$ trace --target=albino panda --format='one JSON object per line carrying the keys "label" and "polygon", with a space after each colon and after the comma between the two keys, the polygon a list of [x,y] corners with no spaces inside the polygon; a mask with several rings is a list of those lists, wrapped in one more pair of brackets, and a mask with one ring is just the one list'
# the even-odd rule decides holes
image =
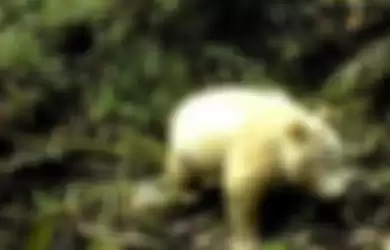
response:
{"label": "albino panda", "polygon": [[277,90],[263,90],[252,87],[238,87],[230,86],[203,90],[184,99],[176,108],[169,119],[167,152],[164,176],[175,194],[181,197],[192,197],[190,190],[185,189],[192,177],[199,178],[204,186],[220,185],[225,199],[226,214],[231,233],[230,250],[248,250],[257,249],[260,245],[256,235],[255,207],[263,197],[265,189],[277,178],[281,177],[290,182],[302,185],[324,197],[337,195],[342,188],[328,183],[326,175],[339,167],[342,157],[342,143],[335,131],[321,115],[310,111],[297,103],[284,92]]}

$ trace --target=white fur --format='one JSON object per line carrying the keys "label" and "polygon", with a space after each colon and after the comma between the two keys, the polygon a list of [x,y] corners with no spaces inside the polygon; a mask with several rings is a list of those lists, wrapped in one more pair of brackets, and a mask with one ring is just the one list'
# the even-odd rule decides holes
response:
{"label": "white fur", "polygon": [[[177,107],[170,118],[168,137],[169,150],[193,162],[193,166],[200,168],[205,167],[201,170],[213,171],[210,166],[218,167],[225,156],[226,150],[230,147],[237,132],[246,124],[255,122],[260,131],[256,133],[264,137],[276,137],[279,142],[283,156],[285,175],[295,179],[301,174],[299,166],[300,160],[311,153],[313,158],[317,157],[316,165],[311,168],[322,172],[322,177],[333,168],[332,164],[341,158],[341,143],[337,134],[323,120],[300,105],[284,92],[280,90],[263,90],[252,87],[229,86],[227,87],[213,88],[201,91],[186,98]],[[295,119],[303,119],[312,130],[312,143],[303,148],[295,146],[283,132],[283,126]],[[328,181],[319,179],[318,184],[325,190],[332,190],[325,186]],[[210,177],[208,173],[204,177]],[[339,167],[334,164],[334,168]]]}
{"label": "white fur", "polygon": [[174,192],[174,198],[182,195],[191,201],[191,195],[187,197],[184,183],[194,174],[201,179],[206,186],[220,183],[226,202],[226,212],[231,233],[231,243],[229,248],[233,250],[252,250],[261,245],[255,235],[254,204],[262,199],[262,196],[273,177],[284,177],[288,181],[303,185],[324,197],[340,195],[342,183],[340,178],[329,181],[326,176],[338,169],[341,158],[341,142],[335,130],[331,128],[326,119],[300,105],[282,91],[257,89],[253,87],[238,87],[230,86],[201,91],[184,99],[173,112],[168,125],[168,148],[165,175]]}
{"label": "white fur", "polygon": [[192,159],[201,161],[214,162],[216,156],[221,154],[223,150],[231,140],[234,133],[238,131],[249,119],[253,119],[253,115],[263,115],[265,119],[269,119],[266,114],[267,108],[271,113],[271,109],[284,107],[290,110],[292,106],[289,98],[284,92],[273,90],[268,90],[264,92],[257,92],[252,88],[226,87],[219,89],[213,89],[193,95],[178,106],[171,118],[171,124],[169,134],[171,139],[170,143],[173,150],[181,152],[185,155],[190,155]]}

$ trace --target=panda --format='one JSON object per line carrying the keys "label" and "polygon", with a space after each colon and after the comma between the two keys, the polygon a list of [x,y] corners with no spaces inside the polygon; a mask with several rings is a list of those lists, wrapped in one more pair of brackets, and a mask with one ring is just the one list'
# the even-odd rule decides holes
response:
{"label": "panda", "polygon": [[341,180],[330,182],[329,176],[341,167],[343,156],[342,140],[329,121],[329,113],[324,109],[315,112],[298,103],[284,91],[279,89],[263,89],[255,87],[229,85],[203,89],[184,98],[178,103],[169,116],[167,127],[167,143],[163,176],[174,198],[192,201],[196,196],[198,191],[190,188],[191,179],[197,178],[204,187],[219,187],[223,194],[227,220],[230,231],[230,240],[229,249],[234,250],[250,250],[259,249],[261,242],[256,232],[256,223],[260,220],[256,217],[257,205],[261,202],[267,188],[274,182],[281,179],[304,187],[321,197],[335,198],[342,193],[346,182]]}

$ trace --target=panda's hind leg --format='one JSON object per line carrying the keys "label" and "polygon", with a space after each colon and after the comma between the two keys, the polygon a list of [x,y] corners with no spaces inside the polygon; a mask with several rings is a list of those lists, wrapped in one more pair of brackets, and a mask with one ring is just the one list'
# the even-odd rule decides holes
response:
{"label": "panda's hind leg", "polygon": [[196,199],[196,193],[190,188],[193,172],[191,169],[191,164],[181,155],[174,151],[168,151],[166,155],[164,173],[163,177],[166,184],[168,188],[168,193],[171,198],[172,199],[177,202],[182,202],[186,204],[193,203]]}

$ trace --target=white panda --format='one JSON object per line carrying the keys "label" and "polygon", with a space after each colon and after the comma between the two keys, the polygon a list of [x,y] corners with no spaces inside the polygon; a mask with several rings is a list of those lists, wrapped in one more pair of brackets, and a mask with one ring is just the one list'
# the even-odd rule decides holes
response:
{"label": "white panda", "polygon": [[313,112],[301,105],[282,90],[264,90],[254,87],[224,86],[202,90],[183,99],[172,112],[168,122],[166,162],[164,170],[164,177],[173,192],[179,197],[191,198],[193,194],[185,188],[193,177],[199,178],[204,186],[218,185],[224,194],[227,220],[231,231],[231,250],[248,250],[257,249],[261,244],[255,232],[255,217],[256,206],[262,198],[267,187],[275,180],[281,177],[287,181],[301,185],[324,197],[339,195],[345,182],[328,183],[327,175],[335,171],[340,167],[343,155],[341,138],[322,113]]}

